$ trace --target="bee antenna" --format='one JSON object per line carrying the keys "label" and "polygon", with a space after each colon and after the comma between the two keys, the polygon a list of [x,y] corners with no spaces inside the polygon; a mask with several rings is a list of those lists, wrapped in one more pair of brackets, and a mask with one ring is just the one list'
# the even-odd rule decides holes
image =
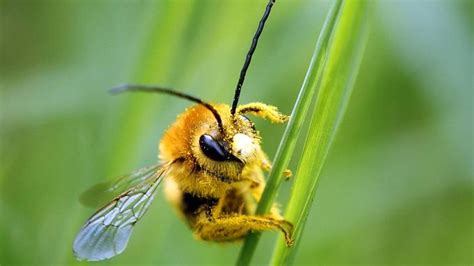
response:
{"label": "bee antenna", "polygon": [[254,36],[249,50],[247,54],[246,59],[240,73],[240,76],[236,88],[231,111],[231,115],[235,114],[237,106],[240,96],[241,89],[245,79],[246,73],[251,62],[252,57],[257,45],[260,36],[263,30],[266,21],[271,11],[272,7],[276,0],[269,0],[263,15],[258,25],[257,30]]}
{"label": "bee antenna", "polygon": [[219,114],[215,108],[210,104],[196,97],[180,92],[174,90],[169,88],[165,88],[156,86],[143,85],[129,84],[123,84],[109,90],[109,92],[113,94],[117,94],[128,91],[148,92],[157,93],[162,93],[167,94],[181,98],[187,99],[188,100],[202,105],[212,112],[217,122],[219,129],[223,130],[222,120]]}

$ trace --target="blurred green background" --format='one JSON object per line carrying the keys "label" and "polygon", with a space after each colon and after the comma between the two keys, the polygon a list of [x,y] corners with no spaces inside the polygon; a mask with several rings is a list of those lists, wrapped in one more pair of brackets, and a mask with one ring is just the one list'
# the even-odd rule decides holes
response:
{"label": "blurred green background", "polygon": [[[215,0],[138,1],[112,0],[90,1],[2,0],[0,7],[0,264],[88,264],[76,262],[71,251],[72,239],[93,210],[79,204],[77,196],[91,185],[155,162],[158,142],[164,130],[189,103],[162,95],[131,95],[109,96],[106,89],[125,82],[163,84],[212,101],[230,103],[241,66],[266,0],[219,1]],[[474,264],[473,129],[473,1],[414,1],[372,1],[371,32],[352,98],[327,162],[295,264],[329,265],[344,264],[378,265],[427,264]],[[329,1],[283,0],[277,2],[261,39],[242,92],[241,103],[260,101],[279,106],[283,112],[289,113],[301,84],[325,15],[329,7]],[[160,192],[145,218],[137,226],[125,253],[103,264],[233,264],[241,245],[222,245],[195,241],[186,225],[179,220]],[[264,138],[264,148],[270,156],[274,154],[284,127],[254,119]],[[253,262],[268,263],[276,234],[266,232]],[[279,200],[284,205],[292,181],[283,184]]]}

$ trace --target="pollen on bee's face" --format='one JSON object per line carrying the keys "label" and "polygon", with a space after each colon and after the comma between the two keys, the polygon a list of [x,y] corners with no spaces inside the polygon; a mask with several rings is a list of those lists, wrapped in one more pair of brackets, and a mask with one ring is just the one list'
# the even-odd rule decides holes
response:
{"label": "pollen on bee's face", "polygon": [[246,157],[251,156],[255,151],[255,144],[252,139],[252,138],[244,134],[240,133],[238,133],[233,137],[233,141],[234,149],[239,155]]}

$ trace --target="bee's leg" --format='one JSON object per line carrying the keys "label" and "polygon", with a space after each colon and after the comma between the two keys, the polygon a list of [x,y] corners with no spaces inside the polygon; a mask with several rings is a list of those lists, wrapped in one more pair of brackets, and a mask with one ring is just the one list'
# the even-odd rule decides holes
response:
{"label": "bee's leg", "polygon": [[194,227],[194,233],[197,238],[204,240],[222,242],[233,241],[241,239],[251,231],[280,230],[284,235],[287,246],[291,246],[293,244],[292,235],[292,224],[284,220],[278,219],[271,215],[265,216],[231,215],[219,217],[217,218],[204,215],[200,215]]}
{"label": "bee's leg", "polygon": [[285,115],[280,113],[275,106],[267,105],[263,103],[255,102],[256,103],[251,103],[239,106],[237,109],[237,113],[242,114],[251,114],[260,117],[264,119],[267,119],[274,123],[284,123],[288,121],[289,117]]}
{"label": "bee's leg", "polygon": [[[284,170],[283,171],[283,175],[285,178],[285,180],[290,180],[290,178],[293,174],[290,169],[286,169]],[[263,170],[267,171],[265,172],[270,172],[271,169],[272,171],[272,165],[270,164],[264,164],[266,165],[262,165]]]}
{"label": "bee's leg", "polygon": [[262,151],[260,151],[258,155],[258,156],[260,159],[261,163],[261,167],[264,171],[269,172],[271,170],[272,166],[272,164],[270,160],[269,160],[267,155]]}
{"label": "bee's leg", "polygon": [[[265,171],[268,172],[271,170],[272,166],[272,165],[266,154],[262,151],[260,151],[258,155],[258,156],[260,159],[261,164],[261,168]],[[288,180],[289,180],[292,175],[292,171],[288,169],[286,169],[283,171],[283,175],[287,181]]]}

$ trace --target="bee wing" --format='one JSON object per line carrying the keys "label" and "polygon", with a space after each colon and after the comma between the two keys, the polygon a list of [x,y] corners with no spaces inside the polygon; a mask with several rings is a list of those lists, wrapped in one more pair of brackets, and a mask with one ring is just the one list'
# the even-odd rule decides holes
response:
{"label": "bee wing", "polygon": [[102,206],[107,203],[110,199],[119,194],[125,191],[131,187],[135,186],[145,181],[155,175],[161,165],[157,164],[152,166],[144,167],[126,175],[122,176],[117,179],[112,181],[102,182],[95,185],[91,187],[85,191],[80,195],[79,200],[83,205],[96,208]]}
{"label": "bee wing", "polygon": [[73,250],[77,259],[81,260],[96,261],[110,258],[123,252],[126,247],[134,225],[143,216],[153,199],[156,189],[160,183],[167,169],[163,168],[155,172],[152,177],[122,193],[89,218],[76,237],[73,244]]}

